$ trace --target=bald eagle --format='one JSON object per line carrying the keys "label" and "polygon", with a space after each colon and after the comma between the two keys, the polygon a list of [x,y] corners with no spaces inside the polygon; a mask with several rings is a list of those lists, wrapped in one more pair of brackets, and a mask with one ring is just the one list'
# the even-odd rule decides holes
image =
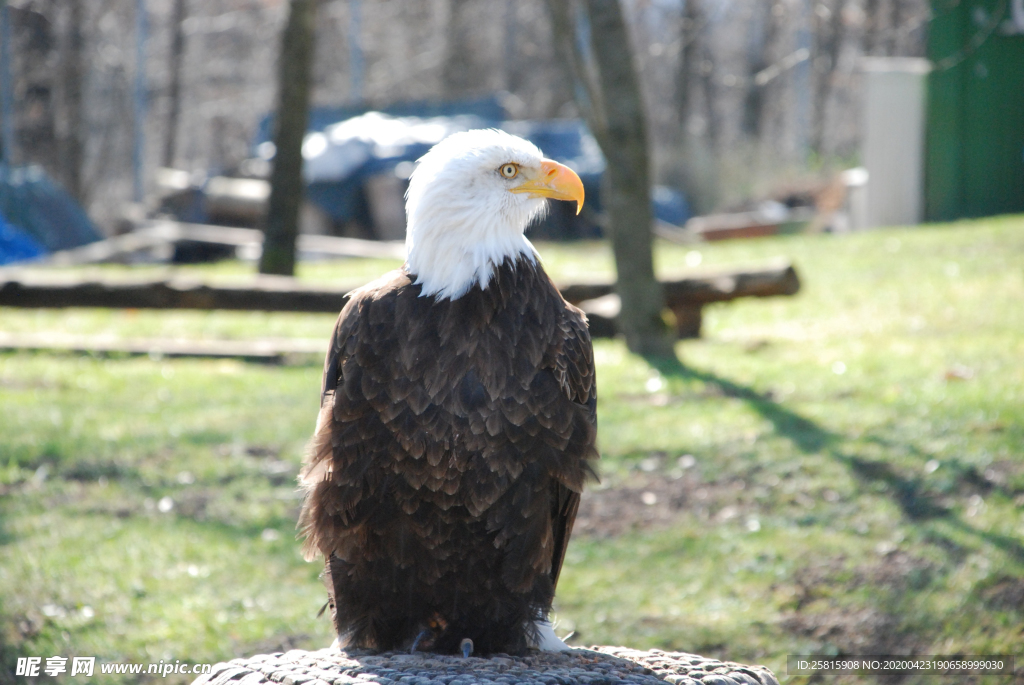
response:
{"label": "bald eagle", "polygon": [[496,129],[452,134],[419,159],[407,192],[407,261],[402,267],[353,292],[338,318],[325,364],[318,424],[299,480],[305,492],[300,521],[307,561],[323,555],[330,610],[341,646],[387,650],[416,648],[440,652],[521,653],[531,647],[565,649],[546,622],[583,488],[596,458],[596,388],[592,346],[584,313],[563,300],[523,231],[545,209],[545,197],[577,202],[577,214],[585,198],[582,183],[572,169],[544,157],[534,144]]}

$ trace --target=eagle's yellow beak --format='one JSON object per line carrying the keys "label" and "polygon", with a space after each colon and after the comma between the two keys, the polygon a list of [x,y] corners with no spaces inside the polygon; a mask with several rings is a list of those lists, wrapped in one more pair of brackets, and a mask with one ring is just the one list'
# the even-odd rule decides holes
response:
{"label": "eagle's yellow beak", "polygon": [[533,177],[527,176],[527,180],[518,186],[509,190],[514,193],[529,193],[534,197],[543,197],[564,200],[574,200],[577,204],[576,215],[580,212],[584,203],[584,187],[578,175],[569,167],[549,159],[544,159],[541,164],[540,171]]}

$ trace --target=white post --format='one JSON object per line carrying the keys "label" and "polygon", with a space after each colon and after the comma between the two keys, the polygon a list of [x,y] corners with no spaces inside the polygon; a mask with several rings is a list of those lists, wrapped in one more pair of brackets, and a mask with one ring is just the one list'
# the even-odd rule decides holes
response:
{"label": "white post", "polygon": [[930,61],[918,58],[864,58],[865,85],[864,125],[862,144],[862,161],[869,174],[866,192],[866,227],[918,224],[923,217],[925,112],[927,76],[931,69]]}

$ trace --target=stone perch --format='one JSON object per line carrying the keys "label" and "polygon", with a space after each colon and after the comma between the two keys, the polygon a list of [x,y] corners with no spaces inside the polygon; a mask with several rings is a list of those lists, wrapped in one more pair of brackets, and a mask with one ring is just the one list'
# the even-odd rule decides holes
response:
{"label": "stone perch", "polygon": [[323,649],[316,651],[293,650],[285,653],[263,654],[215,665],[211,673],[196,679],[192,685],[256,685],[264,683],[282,683],[286,685],[641,685],[769,685],[778,685],[777,679],[766,667],[724,662],[683,652],[642,651],[619,647],[602,646],[563,652],[534,652],[522,657],[495,655],[488,658],[460,657],[420,652],[414,654],[360,650]]}

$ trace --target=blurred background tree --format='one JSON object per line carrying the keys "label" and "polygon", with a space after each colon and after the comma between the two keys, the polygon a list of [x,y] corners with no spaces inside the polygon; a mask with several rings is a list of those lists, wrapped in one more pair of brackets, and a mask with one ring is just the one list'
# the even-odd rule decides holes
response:
{"label": "blurred background tree", "polygon": [[310,79],[316,34],[317,0],[290,0],[288,21],[282,37],[278,69],[278,99],[274,127],[274,143],[275,151],[270,178],[271,189],[268,209],[264,227],[264,242],[259,267],[261,273],[287,275],[294,274],[299,215],[304,190],[302,172],[302,145],[307,126],[310,100]]}
{"label": "blurred background tree", "polygon": [[607,161],[602,192],[608,215],[608,227],[613,247],[617,276],[617,288],[621,303],[618,324],[632,352],[663,357],[672,354],[673,339],[661,317],[664,300],[662,288],[654,273],[650,174],[646,114],[639,88],[632,50],[622,48],[631,44],[619,0],[588,0],[580,5],[560,0],[547,0],[555,39],[561,54],[572,69],[577,104],[598,142]]}
{"label": "blurred background tree", "polygon": [[185,46],[185,37],[184,26],[187,10],[186,0],[174,0],[173,14],[171,20],[172,41],[168,67],[169,74],[168,81],[168,112],[165,126],[163,142],[163,153],[161,162],[164,167],[174,167],[175,164],[181,105],[181,92],[183,59]]}

